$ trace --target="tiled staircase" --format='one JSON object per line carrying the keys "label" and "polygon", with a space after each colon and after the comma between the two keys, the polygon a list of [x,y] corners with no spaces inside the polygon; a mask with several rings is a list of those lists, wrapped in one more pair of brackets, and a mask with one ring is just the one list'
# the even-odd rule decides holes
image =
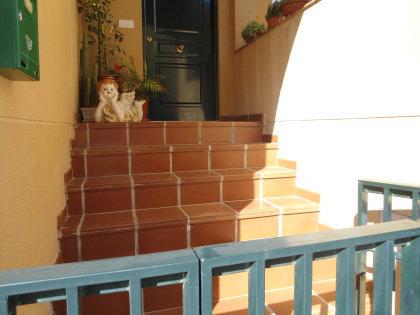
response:
{"label": "tiled staircase", "polygon": [[[319,206],[316,202],[302,198],[295,184],[296,170],[278,166],[278,143],[263,143],[262,122],[149,122],[128,124],[78,124],[72,154],[72,167],[73,177],[67,186],[68,201],[66,221],[61,228],[61,259],[64,263],[142,254],[220,243],[281,236],[318,231],[318,216]],[[239,311],[241,298],[247,291],[247,274],[214,277],[215,314]],[[145,289],[145,312],[156,312],[160,314],[179,314],[182,301],[180,286]],[[96,296],[82,299],[83,314],[129,314],[128,295],[116,294],[108,296]],[[266,289],[272,292],[293,286],[293,267],[287,266],[267,269]],[[335,270],[331,261],[314,262],[314,281],[323,281],[335,278]]]}

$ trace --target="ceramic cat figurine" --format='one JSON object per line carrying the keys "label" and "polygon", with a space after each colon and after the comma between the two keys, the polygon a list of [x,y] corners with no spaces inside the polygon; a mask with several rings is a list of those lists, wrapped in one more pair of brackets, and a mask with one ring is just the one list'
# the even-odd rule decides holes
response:
{"label": "ceramic cat figurine", "polygon": [[143,117],[143,112],[142,107],[145,101],[135,101],[135,92],[121,94],[121,100],[118,102],[118,84],[114,81],[110,79],[105,79],[99,83],[98,88],[99,97],[100,101],[95,111],[94,116],[95,122],[140,122]]}

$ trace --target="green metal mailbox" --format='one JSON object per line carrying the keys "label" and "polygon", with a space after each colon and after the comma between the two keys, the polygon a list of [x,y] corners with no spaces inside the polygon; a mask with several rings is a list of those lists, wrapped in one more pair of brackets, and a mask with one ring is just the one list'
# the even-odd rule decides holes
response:
{"label": "green metal mailbox", "polygon": [[38,26],[38,13],[37,0],[0,0],[0,74],[12,80],[40,80],[39,57]]}

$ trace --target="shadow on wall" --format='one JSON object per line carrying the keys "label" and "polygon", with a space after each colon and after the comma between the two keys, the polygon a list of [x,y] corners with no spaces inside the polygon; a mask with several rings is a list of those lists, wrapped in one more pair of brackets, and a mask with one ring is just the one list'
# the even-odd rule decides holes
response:
{"label": "shadow on wall", "polygon": [[235,94],[234,115],[240,115],[254,113],[265,113],[267,122],[265,133],[272,133],[281,91],[287,67],[302,17],[303,11],[287,20],[265,34],[254,42],[238,50],[235,56]]}

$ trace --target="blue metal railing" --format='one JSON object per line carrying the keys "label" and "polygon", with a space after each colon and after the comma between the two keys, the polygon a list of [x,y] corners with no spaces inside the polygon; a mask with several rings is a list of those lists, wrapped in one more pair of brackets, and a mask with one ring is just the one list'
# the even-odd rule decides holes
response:
{"label": "blue metal railing", "polygon": [[420,186],[415,186],[403,184],[398,184],[387,182],[379,182],[363,180],[359,181],[358,192],[358,225],[366,225],[368,222],[368,193],[382,194],[384,198],[383,205],[383,221],[386,222],[391,221],[392,213],[392,197],[403,197],[412,199],[411,216],[412,220],[418,220],[420,215],[419,210],[420,190]]}
{"label": "blue metal railing", "polygon": [[409,220],[404,220],[374,225],[295,236],[210,246],[186,250],[92,262],[53,266],[46,268],[28,270],[0,272],[0,315],[13,314],[17,305],[50,301],[67,300],[67,315],[79,315],[79,297],[91,294],[105,294],[128,291],[130,295],[130,314],[141,314],[142,306],[142,288],[146,286],[168,285],[175,283],[183,283],[183,314],[200,314],[207,315],[212,313],[212,276],[245,271],[249,272],[248,299],[249,314],[263,315],[265,302],[265,272],[266,268],[288,264],[295,264],[294,314],[311,314],[312,294],[312,261],[329,257],[337,257],[336,314],[350,315],[355,313],[355,258],[357,254],[374,249],[375,264],[374,279],[374,314],[390,315],[392,303],[392,282],[394,266],[394,246],[402,246],[402,293],[401,314],[406,315],[420,314],[420,223]]}
{"label": "blue metal railing", "polygon": [[195,254],[192,250],[181,250],[181,251],[161,253],[107,260],[59,265],[43,268],[0,272],[0,315],[16,314],[16,306],[30,304],[66,300],[68,315],[79,315],[79,298],[86,295],[101,294],[109,294],[119,292],[129,292],[131,314],[142,314],[142,287],[149,287],[183,283],[183,298],[184,314],[199,314],[199,263]]}
{"label": "blue metal railing", "polygon": [[[368,224],[369,219],[368,200],[368,193],[378,194],[383,196],[383,206],[382,217],[380,216],[380,222],[388,222],[392,220],[392,197],[398,197],[409,198],[412,200],[410,212],[411,219],[415,221],[419,219],[420,211],[419,205],[420,195],[420,187],[411,185],[387,182],[383,182],[368,180],[360,180],[358,184],[358,214],[357,221],[359,226]],[[357,257],[357,274],[356,279],[358,311],[358,314],[364,314],[365,305],[363,298],[366,292],[366,254],[359,254]],[[402,261],[401,253],[394,251],[393,258],[399,261]],[[381,269],[381,265],[374,264],[374,270]]]}

